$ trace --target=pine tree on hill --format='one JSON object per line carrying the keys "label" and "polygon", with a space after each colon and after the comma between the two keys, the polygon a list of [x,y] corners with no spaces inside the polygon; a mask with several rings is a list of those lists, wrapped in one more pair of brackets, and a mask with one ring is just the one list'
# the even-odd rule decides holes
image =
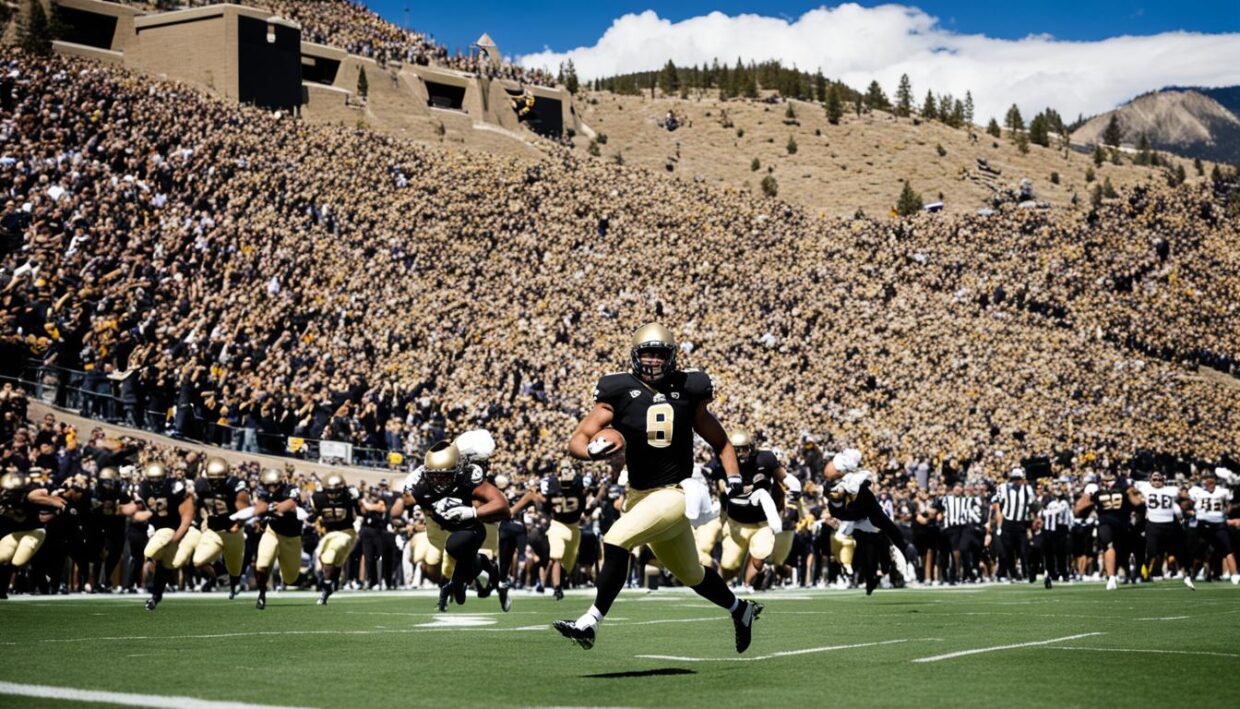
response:
{"label": "pine tree on hill", "polygon": [[920,111],[921,117],[926,120],[936,120],[939,116],[935,98],[932,91],[928,91]]}
{"label": "pine tree on hill", "polygon": [[911,83],[907,74],[902,74],[896,93],[896,113],[898,116],[905,117],[909,116],[912,108],[913,97]]}
{"label": "pine tree on hill", "polygon": [[897,202],[896,211],[899,216],[909,216],[917,213],[922,210],[924,204],[921,196],[912,189],[908,181],[905,179],[902,190]]}
{"label": "pine tree on hill", "polygon": [[840,95],[840,90],[836,84],[831,84],[827,91],[826,105],[825,109],[828,121],[831,125],[838,125],[843,113],[843,107]]}
{"label": "pine tree on hill", "polygon": [[1107,126],[1103,133],[1103,144],[1114,148],[1118,148],[1122,139],[1122,131],[1118,122],[1117,116],[1113,113]]}

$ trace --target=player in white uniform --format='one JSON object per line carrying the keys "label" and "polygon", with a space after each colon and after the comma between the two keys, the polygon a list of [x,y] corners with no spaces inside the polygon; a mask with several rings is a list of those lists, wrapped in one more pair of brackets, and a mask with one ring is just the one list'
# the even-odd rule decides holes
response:
{"label": "player in white uniform", "polygon": [[1187,496],[1176,486],[1166,484],[1164,475],[1160,472],[1153,472],[1149,481],[1138,481],[1135,486],[1142,496],[1146,507],[1146,564],[1143,570],[1147,579],[1168,553],[1174,555],[1185,586],[1195,590],[1190,573],[1186,573],[1186,567],[1191,566],[1191,557],[1184,552],[1183,531],[1179,519],[1182,515],[1180,501]]}
{"label": "player in white uniform", "polygon": [[1233,585],[1240,585],[1240,577],[1237,573],[1236,560],[1231,548],[1230,539],[1226,523],[1226,515],[1232,499],[1232,491],[1227,487],[1218,484],[1219,472],[1227,473],[1226,477],[1230,478],[1230,473],[1223,468],[1216,471],[1207,471],[1202,477],[1202,484],[1189,489],[1189,497],[1193,500],[1197,525],[1196,529],[1198,542],[1203,551],[1208,547],[1213,547],[1214,551],[1222,557],[1222,562],[1224,577],[1229,577]]}

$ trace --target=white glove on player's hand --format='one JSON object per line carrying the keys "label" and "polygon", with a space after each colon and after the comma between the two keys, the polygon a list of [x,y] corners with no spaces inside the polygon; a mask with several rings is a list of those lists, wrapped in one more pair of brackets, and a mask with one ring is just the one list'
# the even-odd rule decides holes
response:
{"label": "white glove on player's hand", "polygon": [[233,521],[244,521],[252,518],[255,514],[255,506],[249,506],[238,511],[229,516],[229,519]]}
{"label": "white glove on player's hand", "polygon": [[760,489],[751,494],[750,499],[751,503],[762,508],[772,532],[776,534],[782,532],[782,521],[779,515],[777,507],[774,501],[768,491],[764,489]]}
{"label": "white glove on player's hand", "polygon": [[609,457],[618,450],[618,446],[612,441],[601,437],[595,439],[588,444],[587,449],[587,453],[592,460],[600,460]]}
{"label": "white glove on player's hand", "polygon": [[847,474],[856,471],[860,464],[862,459],[861,452],[857,449],[850,448],[842,451],[834,456],[832,460],[832,464],[837,471],[843,474]]}
{"label": "white glove on player's hand", "polygon": [[477,515],[475,508],[471,505],[463,505],[450,508],[442,512],[442,516],[447,520],[451,522],[464,522],[475,519]]}

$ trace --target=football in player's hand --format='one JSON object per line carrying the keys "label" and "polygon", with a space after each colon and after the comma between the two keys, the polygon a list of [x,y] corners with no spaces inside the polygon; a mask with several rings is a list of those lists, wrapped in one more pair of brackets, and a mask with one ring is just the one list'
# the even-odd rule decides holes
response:
{"label": "football in player's hand", "polygon": [[616,454],[623,450],[625,443],[623,436],[616,430],[612,428],[605,428],[589,443],[587,449],[592,459],[597,460],[603,459]]}

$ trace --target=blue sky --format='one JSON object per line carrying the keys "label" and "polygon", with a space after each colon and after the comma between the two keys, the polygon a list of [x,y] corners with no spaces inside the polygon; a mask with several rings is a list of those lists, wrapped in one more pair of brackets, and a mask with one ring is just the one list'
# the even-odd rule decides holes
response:
{"label": "blue sky", "polygon": [[[412,28],[428,31],[450,47],[465,47],[486,30],[507,55],[534,53],[546,47],[559,52],[594,43],[618,16],[652,9],[665,19],[677,21],[716,10],[732,16],[743,12],[791,19],[824,3],[816,2],[738,2],[733,0],[658,2],[651,0],[638,1],[550,2],[543,0],[520,2],[471,1],[467,2],[419,2],[395,0],[373,0],[367,4],[389,20],[403,25],[407,7]],[[1025,2],[971,2],[963,0],[933,0],[908,3],[939,19],[942,28],[961,33],[981,33],[991,37],[1014,39],[1033,34],[1047,33],[1065,40],[1096,40],[1123,34],[1146,35],[1175,30],[1216,33],[1240,31],[1240,0],[1180,0],[1176,2],[1121,2],[1116,0]],[[861,6],[872,7],[882,3],[860,2]]]}

